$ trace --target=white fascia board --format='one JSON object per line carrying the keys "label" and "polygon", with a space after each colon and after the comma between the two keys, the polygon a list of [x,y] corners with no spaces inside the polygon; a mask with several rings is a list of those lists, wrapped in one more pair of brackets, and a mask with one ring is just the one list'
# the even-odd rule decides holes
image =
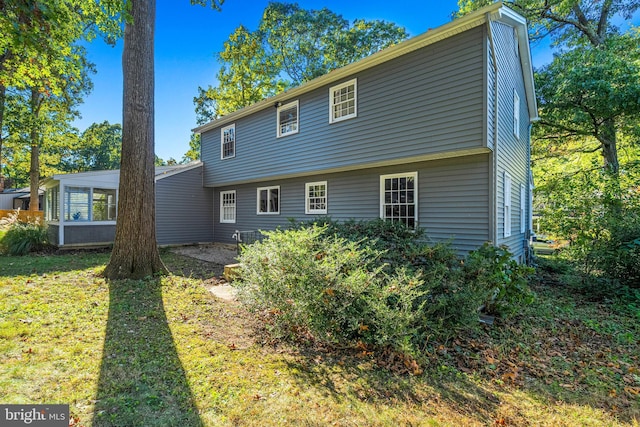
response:
{"label": "white fascia board", "polygon": [[511,9],[502,6],[493,14],[491,19],[501,22],[516,28],[520,53],[520,59],[522,68],[530,123],[539,120],[536,97],[535,96],[535,87],[528,34],[527,22],[523,17]]}

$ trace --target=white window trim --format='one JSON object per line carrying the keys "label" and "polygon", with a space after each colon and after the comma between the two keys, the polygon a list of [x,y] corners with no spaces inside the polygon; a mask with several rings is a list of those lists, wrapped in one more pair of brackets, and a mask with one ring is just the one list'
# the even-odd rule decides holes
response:
{"label": "white window trim", "polygon": [[[222,128],[221,129],[221,133],[220,154],[220,158],[223,160],[227,159],[234,158],[236,154],[236,140],[235,123]],[[234,137],[233,142],[233,154],[234,155],[225,157],[224,154],[224,137],[225,131],[230,130],[228,129],[233,129],[233,133]]]}
{"label": "white window trim", "polygon": [[520,98],[515,88],[513,91],[513,133],[516,138],[520,140]]}
{"label": "white window trim", "polygon": [[[341,84],[334,86],[329,89],[329,123],[334,123],[346,120],[357,117],[358,104],[358,100],[357,77]],[[354,113],[349,115],[343,116],[338,118],[334,118],[333,110],[334,102],[334,91],[338,90],[350,85],[354,85]]]}
{"label": "white window trim", "polygon": [[512,181],[510,175],[505,170],[503,178],[503,219],[504,237],[510,237],[512,232],[512,200],[511,193]]}
{"label": "white window trim", "polygon": [[[318,214],[327,214],[328,204],[328,190],[327,181],[321,181],[317,182],[311,182],[305,184],[305,214],[309,215]],[[325,209],[310,209],[309,188],[312,186],[317,186],[319,185],[324,185],[325,191],[324,195],[325,203],[324,201]]]}
{"label": "white window trim", "polygon": [[[282,195],[280,190],[280,186],[270,186],[266,187],[257,187],[256,199],[257,203],[256,204],[256,211],[257,215],[280,215],[281,197]],[[263,190],[267,190],[270,195],[270,190],[278,189],[278,212],[260,212],[260,192]],[[267,209],[269,209],[269,203],[267,203]]]}
{"label": "white window trim", "polygon": [[[300,128],[300,114],[299,101],[298,100],[282,105],[277,108],[276,116],[277,122],[277,138],[285,137],[291,135],[298,133]],[[283,110],[289,109],[295,105],[297,112],[296,130],[283,134],[281,133],[280,118],[280,111]]]}
{"label": "white window trim", "polygon": [[380,175],[380,197],[379,201],[380,209],[380,218],[383,219],[385,218],[384,212],[385,190],[385,180],[389,178],[406,177],[412,176],[414,179],[414,197],[415,213],[414,218],[415,228],[418,229],[419,219],[419,209],[418,176],[418,171],[412,172]]}
{"label": "white window trim", "polygon": [[525,185],[521,183],[520,188],[520,233],[525,233],[526,231],[526,220],[525,222],[526,216],[525,218],[526,212],[526,194]]}
{"label": "white window trim", "polygon": [[[219,197],[220,209],[220,214],[219,223],[236,223],[237,205],[237,199],[236,190],[228,190],[226,191],[220,191]],[[233,215],[233,220],[224,219],[224,209],[225,207],[223,203],[225,193],[226,194],[234,194]]]}

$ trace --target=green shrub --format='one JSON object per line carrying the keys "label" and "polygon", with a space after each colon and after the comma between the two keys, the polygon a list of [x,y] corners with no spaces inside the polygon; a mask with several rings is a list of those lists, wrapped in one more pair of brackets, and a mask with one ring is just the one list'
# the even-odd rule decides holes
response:
{"label": "green shrub", "polygon": [[329,217],[320,217],[309,221],[301,222],[292,222],[292,229],[304,228],[316,225],[324,227],[324,235],[335,236],[360,244],[382,253],[381,258],[390,268],[400,267],[406,264],[415,248],[423,244],[422,239],[426,236],[423,229],[411,229],[403,223],[380,219],[355,221],[355,220],[340,221],[334,220]]}
{"label": "green shrub", "polygon": [[366,303],[368,294],[376,292],[382,269],[373,265],[380,255],[374,251],[363,249],[356,243],[338,237],[320,236],[326,231],[326,227],[313,226],[296,230],[264,232],[264,239],[246,247],[239,258],[242,267],[240,280],[236,282],[240,289],[240,298],[252,308],[270,315],[272,331],[280,337],[299,338],[308,334],[320,341],[334,343],[345,343],[355,338],[363,325],[368,324],[363,320],[371,315]]}
{"label": "green shrub", "polygon": [[24,255],[30,252],[43,250],[49,247],[47,227],[34,223],[13,222],[0,241],[0,249],[10,255]]}
{"label": "green shrub", "polygon": [[465,262],[464,267],[465,282],[470,286],[482,288],[486,291],[486,298],[484,302],[484,308],[485,312],[506,317],[516,312],[521,306],[530,304],[534,301],[534,296],[528,285],[529,277],[535,272],[532,268],[519,264],[512,258],[512,254],[504,247],[497,247],[487,243],[470,253]]}
{"label": "green shrub", "polygon": [[[472,264],[477,271],[475,276],[448,244],[414,246],[402,252],[408,261],[390,270],[384,268],[383,251],[372,248],[360,240],[350,240],[328,231],[330,225],[311,225],[288,230],[267,231],[263,240],[245,248],[239,259],[242,266],[241,275],[237,283],[241,300],[253,310],[262,313],[270,331],[276,337],[297,340],[303,339],[337,345],[353,346],[358,343],[379,348],[388,348],[416,358],[430,342],[446,340],[464,328],[478,325],[478,310],[496,291],[498,277],[488,279],[508,252],[499,252],[502,256],[496,259],[491,252],[476,255]],[[501,305],[521,299],[513,298],[512,286],[505,285],[506,292],[500,296]],[[514,270],[514,266],[507,261],[508,269]],[[513,273],[506,273],[516,283]]]}

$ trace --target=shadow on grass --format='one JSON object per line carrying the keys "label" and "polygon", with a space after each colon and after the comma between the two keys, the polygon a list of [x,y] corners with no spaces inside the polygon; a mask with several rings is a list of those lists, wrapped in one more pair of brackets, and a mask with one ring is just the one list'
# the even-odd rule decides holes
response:
{"label": "shadow on grass", "polygon": [[109,286],[109,312],[92,426],[202,426],[185,373],[177,352],[167,320],[162,299],[162,287],[159,280],[141,281],[110,281]]}
{"label": "shadow on grass", "polygon": [[111,253],[107,250],[91,250],[83,251],[79,250],[71,252],[67,251],[54,253],[38,253],[21,256],[0,256],[0,276],[8,277],[21,275],[28,276],[34,274],[39,275],[47,273],[65,272],[97,267],[106,264]]}
{"label": "shadow on grass", "polygon": [[[437,373],[435,369],[417,377],[406,374],[395,374],[370,362],[364,362],[353,356],[340,357],[338,360],[324,353],[311,350],[303,353],[304,358],[288,363],[290,372],[294,373],[299,386],[304,389],[312,387],[322,391],[336,401],[345,401],[345,383],[356,398],[366,403],[381,404],[403,403],[409,408],[426,405],[438,412],[438,407],[445,407],[452,411],[483,423],[490,419],[499,407],[500,401],[496,395],[463,377],[452,372]],[[418,408],[416,413],[421,413]],[[357,383],[357,389],[353,388]]]}

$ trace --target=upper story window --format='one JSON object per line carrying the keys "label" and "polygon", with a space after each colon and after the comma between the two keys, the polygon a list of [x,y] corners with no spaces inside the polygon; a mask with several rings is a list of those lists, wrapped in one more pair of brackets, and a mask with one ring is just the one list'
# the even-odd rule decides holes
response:
{"label": "upper story window", "polygon": [[353,79],[351,80],[330,88],[330,115],[329,119],[330,123],[344,120],[358,116],[357,115],[357,79]]}
{"label": "upper story window", "polygon": [[322,182],[305,183],[306,200],[305,211],[306,214],[327,214],[327,181]]}
{"label": "upper story window", "polygon": [[410,228],[415,228],[417,224],[417,172],[389,175],[383,175],[380,177],[381,209],[381,218],[397,222],[402,222]]}
{"label": "upper story window", "polygon": [[221,129],[221,159],[223,159],[235,157],[235,124],[232,124]]}
{"label": "upper story window", "polygon": [[296,99],[296,101],[283,105],[277,108],[277,137],[280,137],[292,134],[298,133],[299,125],[299,103]]}
{"label": "upper story window", "polygon": [[516,90],[514,88],[513,95],[513,132],[514,136],[518,139],[520,138],[520,98]]}
{"label": "upper story window", "polygon": [[257,214],[279,214],[280,200],[279,196],[280,188],[279,186],[274,186],[272,187],[261,187],[257,189]]}
{"label": "upper story window", "polygon": [[230,191],[220,191],[220,223],[236,223],[236,193],[235,189]]}

